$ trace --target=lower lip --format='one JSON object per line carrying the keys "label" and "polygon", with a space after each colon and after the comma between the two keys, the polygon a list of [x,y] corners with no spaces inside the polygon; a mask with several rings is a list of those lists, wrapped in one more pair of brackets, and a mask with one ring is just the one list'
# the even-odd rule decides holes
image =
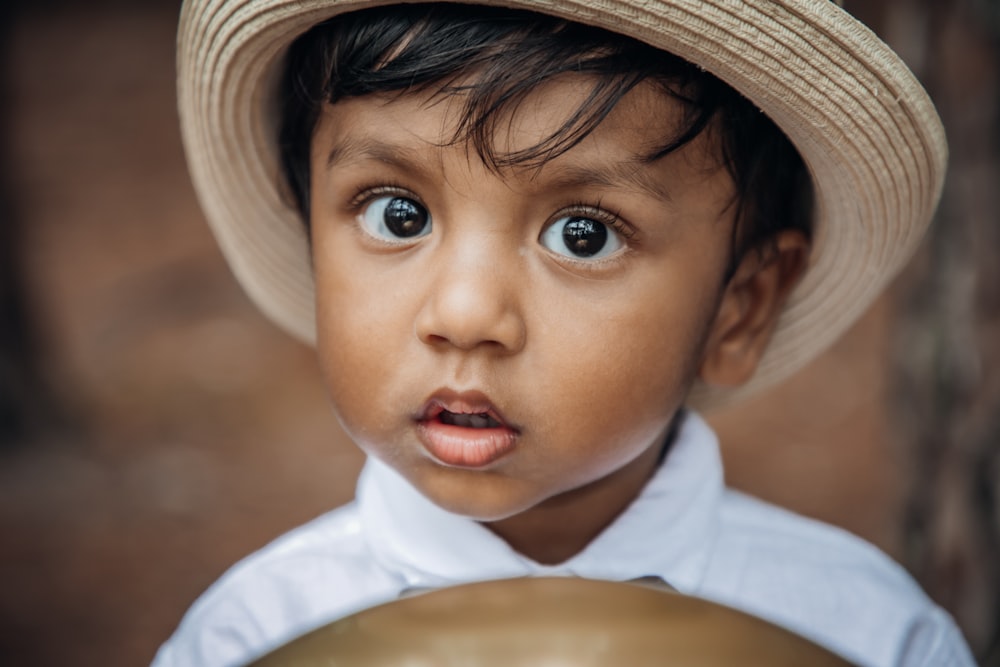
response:
{"label": "lower lip", "polygon": [[491,464],[504,457],[516,448],[517,432],[512,429],[504,427],[488,428],[471,428],[446,424],[438,421],[423,421],[418,423],[418,436],[428,453],[437,461],[448,466],[462,468],[482,468]]}

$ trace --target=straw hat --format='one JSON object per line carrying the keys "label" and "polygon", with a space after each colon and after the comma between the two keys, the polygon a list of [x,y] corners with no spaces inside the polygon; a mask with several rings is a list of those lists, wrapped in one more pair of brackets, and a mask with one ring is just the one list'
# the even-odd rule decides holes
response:
{"label": "straw hat", "polygon": [[[813,175],[817,197],[814,244],[809,270],[792,294],[753,381],[736,391],[696,387],[695,403],[704,407],[736,399],[790,374],[832,343],[867,307],[912,254],[932,216],[942,189],[947,152],[943,129],[930,99],[904,63],[875,35],[830,0],[481,0],[477,2],[538,11],[626,34],[700,65],[741,92],[771,117],[797,147]],[[343,12],[385,3],[359,0],[185,0],[178,35],[179,107],[183,138],[195,187],[213,230],[235,274],[258,306],[278,324],[306,342],[314,339],[314,292],[305,229],[283,193],[277,149],[276,86],[283,53],[295,38],[316,23]]]}

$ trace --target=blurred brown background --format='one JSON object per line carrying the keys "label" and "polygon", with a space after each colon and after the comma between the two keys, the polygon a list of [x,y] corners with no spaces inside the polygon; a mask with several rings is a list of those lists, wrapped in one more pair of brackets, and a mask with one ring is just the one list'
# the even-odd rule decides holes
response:
{"label": "blurred brown background", "polygon": [[[185,171],[174,103],[173,43],[178,1],[167,1],[7,2],[0,9],[0,529],[0,665],[145,665],[196,596],[230,564],[292,526],[349,499],[362,459],[334,424],[309,350],[293,342],[260,317],[231,278],[201,217]],[[889,293],[830,351],[794,378],[747,405],[711,416],[723,439],[731,484],[849,529],[881,546],[910,569],[934,598],[953,612],[985,665],[1000,665],[997,637],[1000,602],[1000,456],[1000,55],[1000,0],[854,0],[846,5],[895,47],[931,90],[948,128],[953,162],[939,219],[922,251]]]}

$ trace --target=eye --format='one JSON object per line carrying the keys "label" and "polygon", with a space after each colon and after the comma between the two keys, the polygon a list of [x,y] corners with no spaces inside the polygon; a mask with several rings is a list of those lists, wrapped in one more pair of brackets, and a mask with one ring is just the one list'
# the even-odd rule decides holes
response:
{"label": "eye", "polygon": [[401,196],[381,196],[370,201],[359,215],[359,220],[366,231],[376,238],[391,240],[417,238],[429,234],[431,230],[431,217],[426,208],[412,198]]}
{"label": "eye", "polygon": [[544,230],[540,238],[542,245],[556,253],[575,259],[599,259],[613,254],[625,245],[618,232],[609,228],[608,224],[584,216],[565,216],[558,219]]}

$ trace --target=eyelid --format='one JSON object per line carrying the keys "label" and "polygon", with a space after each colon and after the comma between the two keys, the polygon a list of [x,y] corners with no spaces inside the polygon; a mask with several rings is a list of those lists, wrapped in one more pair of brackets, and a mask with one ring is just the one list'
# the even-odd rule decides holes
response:
{"label": "eyelid", "polygon": [[348,208],[353,211],[360,209],[375,199],[386,196],[401,196],[413,199],[422,205],[426,207],[422,199],[411,190],[400,185],[390,182],[381,182],[377,184],[366,185],[357,189],[355,194],[348,201]]}
{"label": "eyelid", "polygon": [[627,241],[632,242],[638,230],[621,216],[619,212],[603,208],[600,203],[594,204],[580,202],[560,209],[552,216],[549,224],[553,224],[557,221],[568,216],[576,216],[589,218],[606,225],[619,234]]}

